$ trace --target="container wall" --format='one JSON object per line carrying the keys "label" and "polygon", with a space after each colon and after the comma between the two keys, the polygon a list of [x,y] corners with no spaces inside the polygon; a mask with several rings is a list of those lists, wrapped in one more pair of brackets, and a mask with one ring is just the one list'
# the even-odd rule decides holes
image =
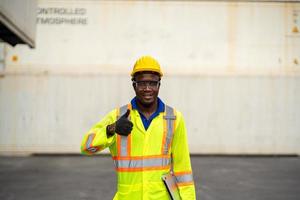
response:
{"label": "container wall", "polygon": [[186,120],[191,153],[226,154],[300,154],[300,105],[300,96],[298,92],[300,88],[300,3],[250,2],[168,1],[39,1],[37,16],[37,49],[30,49],[25,46],[5,47],[5,66],[0,79],[0,153],[41,152],[59,153],[64,152],[78,153],[83,134],[113,108],[129,102],[134,95],[129,76],[133,64],[139,56],[149,54],[157,58],[161,65],[165,75],[162,80],[160,95],[165,102],[181,111]]}

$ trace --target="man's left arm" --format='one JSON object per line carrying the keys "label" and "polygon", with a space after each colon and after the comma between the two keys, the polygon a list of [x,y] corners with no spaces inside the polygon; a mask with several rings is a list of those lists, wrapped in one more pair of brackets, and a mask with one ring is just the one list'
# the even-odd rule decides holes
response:
{"label": "man's left arm", "polygon": [[195,188],[193,178],[191,165],[188,145],[186,129],[184,120],[182,114],[179,112],[177,112],[176,117],[176,119],[174,135],[172,143],[172,147],[171,152],[172,150],[173,168],[174,174],[176,178],[177,183],[182,200],[194,200],[196,199]]}

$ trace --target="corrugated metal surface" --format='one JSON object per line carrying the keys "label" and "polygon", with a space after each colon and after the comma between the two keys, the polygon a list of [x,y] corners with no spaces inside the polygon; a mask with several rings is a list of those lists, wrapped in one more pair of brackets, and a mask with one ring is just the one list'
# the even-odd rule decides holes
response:
{"label": "corrugated metal surface", "polygon": [[151,54],[161,62],[166,75],[163,79],[160,95],[166,102],[182,111],[186,119],[191,152],[196,153],[228,153],[289,154],[300,153],[300,125],[299,88],[300,33],[296,31],[300,23],[299,3],[221,2],[199,1],[117,1],[39,1],[37,33],[37,48],[30,51],[27,47],[7,48],[6,67],[0,82],[0,152],[78,152],[81,138],[85,131],[111,109],[128,102],[134,95],[131,86],[129,72],[136,58],[144,54]]}

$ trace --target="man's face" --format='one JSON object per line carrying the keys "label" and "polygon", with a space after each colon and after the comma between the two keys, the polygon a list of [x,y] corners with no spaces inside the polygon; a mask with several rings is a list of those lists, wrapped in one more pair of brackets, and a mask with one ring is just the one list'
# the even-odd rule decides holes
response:
{"label": "man's face", "polygon": [[135,79],[133,84],[137,99],[142,105],[147,106],[151,105],[157,101],[157,97],[159,92],[160,83],[160,79],[159,75],[148,72],[143,72],[136,75],[135,74]]}

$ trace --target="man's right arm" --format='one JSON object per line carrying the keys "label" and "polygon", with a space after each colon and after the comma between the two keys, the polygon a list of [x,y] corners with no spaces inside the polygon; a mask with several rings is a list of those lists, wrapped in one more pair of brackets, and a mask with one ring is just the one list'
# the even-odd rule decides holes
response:
{"label": "man's right arm", "polygon": [[116,118],[117,110],[115,109],[108,114],[99,122],[92,127],[84,136],[81,143],[81,153],[86,155],[90,155],[102,150],[114,143],[115,139],[115,134],[113,134],[114,129],[113,131],[112,129],[108,130],[109,128],[114,128],[113,124],[116,122]]}

